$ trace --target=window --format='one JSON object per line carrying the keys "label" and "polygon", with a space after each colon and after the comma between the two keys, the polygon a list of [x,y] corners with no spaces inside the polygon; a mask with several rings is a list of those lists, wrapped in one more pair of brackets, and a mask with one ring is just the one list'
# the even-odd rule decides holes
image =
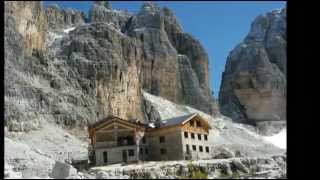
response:
{"label": "window", "polygon": [[140,148],[139,153],[141,155],[143,155],[143,148]]}
{"label": "window", "polygon": [[107,163],[108,161],[108,154],[105,150],[105,152],[103,152],[103,155],[104,163]]}
{"label": "window", "polygon": [[194,151],[196,151],[196,145],[192,145],[193,152]]}
{"label": "window", "polygon": [[145,153],[147,156],[148,152],[148,148],[145,148]]}
{"label": "window", "polygon": [[130,157],[131,156],[134,156],[134,150],[133,149],[129,149],[128,153]]}
{"label": "window", "polygon": [[201,127],[201,125],[200,121],[197,121],[196,124],[197,127]]}
{"label": "window", "polygon": [[127,136],[125,137],[118,137],[117,141],[118,145],[119,146],[132,145],[136,144],[135,143],[133,136]]}
{"label": "window", "polygon": [[187,138],[188,138],[188,132],[184,132],[184,137]]}
{"label": "window", "polygon": [[203,152],[203,147],[201,146],[199,146],[199,151],[202,152]]}
{"label": "window", "polygon": [[186,144],[186,151],[187,153],[190,152],[189,146],[190,145]]}
{"label": "window", "polygon": [[207,135],[204,135],[204,139],[207,141],[208,140]]}
{"label": "window", "polygon": [[163,155],[167,153],[166,149],[165,148],[161,148],[160,151],[161,154]]}
{"label": "window", "polygon": [[144,136],[142,139],[142,143],[145,144],[146,142],[146,138]]}
{"label": "window", "polygon": [[190,121],[190,126],[194,127],[192,126],[194,126],[194,121]]}
{"label": "window", "polygon": [[195,134],[193,133],[191,133],[191,138],[194,139],[195,139]]}
{"label": "window", "polygon": [[201,134],[198,134],[198,140],[201,140]]}
{"label": "window", "polygon": [[165,137],[164,136],[160,136],[159,139],[160,143],[164,143],[165,141]]}
{"label": "window", "polygon": [[209,153],[209,148],[210,147],[206,146],[206,152]]}

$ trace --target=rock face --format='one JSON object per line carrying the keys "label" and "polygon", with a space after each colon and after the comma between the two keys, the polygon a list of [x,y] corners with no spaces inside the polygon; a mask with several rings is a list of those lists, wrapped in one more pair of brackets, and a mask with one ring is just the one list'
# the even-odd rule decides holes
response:
{"label": "rock face", "polygon": [[49,27],[51,31],[54,30],[60,30],[67,27],[72,26],[76,26],[81,25],[85,23],[85,16],[83,12],[71,9],[63,9],[61,10],[58,5],[51,5],[45,9],[45,16]]}
{"label": "rock face", "polygon": [[112,10],[111,7],[111,6],[108,1],[100,2],[102,1],[98,1],[94,2],[89,12],[89,18],[91,22],[102,22],[112,24],[118,29],[122,29],[125,27],[126,23],[131,16],[131,14],[125,11]]}
{"label": "rock face", "polygon": [[104,23],[93,23],[79,27],[71,33],[69,37],[63,40],[61,49],[63,49],[60,55],[59,59],[64,59],[73,74],[68,76],[78,82],[82,92],[90,98],[94,97],[97,101],[93,104],[88,104],[88,107],[92,106],[96,107],[96,115],[98,120],[109,115],[114,115],[128,120],[135,118],[145,120],[141,110],[141,96],[139,80],[139,62],[142,57],[141,49],[138,41],[125,36],[114,30],[112,26]]}
{"label": "rock face", "polygon": [[157,123],[161,122],[161,118],[159,113],[156,107],[152,105],[152,103],[148,100],[144,98],[143,101],[143,106],[145,107],[144,112],[146,113],[143,113],[147,116],[146,119],[148,119],[149,123],[153,123],[157,124]]}
{"label": "rock face", "polygon": [[[44,45],[46,26],[45,20],[44,16],[41,2],[37,2],[35,1],[31,2],[21,1],[17,2],[13,2],[7,1],[9,2],[5,2],[5,25],[8,27],[13,28],[22,36],[20,43],[22,42],[22,46],[23,50],[26,54],[31,55],[34,50],[44,50]],[[11,35],[6,34],[7,37]]]}
{"label": "rock face", "polygon": [[[165,30],[171,43],[175,48],[178,53],[178,60],[182,86],[183,100],[179,103],[190,105],[210,114],[218,114],[219,110],[214,98],[211,94],[209,86],[208,58],[208,56],[201,44],[198,40],[194,38],[188,33],[184,33],[176,18],[171,10],[166,7],[161,9],[164,18],[164,22]],[[185,79],[192,79],[191,83],[184,83],[189,81]],[[193,88],[189,88],[188,86],[194,86]],[[186,57],[182,56],[185,55]]]}
{"label": "rock face", "polygon": [[[183,32],[177,20],[168,8],[161,8],[153,3],[145,3],[135,16],[125,11],[112,10],[109,3],[94,2],[90,10],[88,22],[82,12],[70,9],[61,9],[54,5],[42,9],[41,2],[6,2],[5,44],[6,48],[5,55],[5,102],[6,106],[5,121],[9,131],[27,131],[41,128],[43,122],[51,122],[66,128],[84,127],[89,123],[94,122],[109,115],[115,115],[125,119],[136,119],[147,122],[156,122],[160,120],[159,114],[143,97],[141,93],[142,89],[180,104],[187,104],[213,115],[218,114],[217,104],[209,92],[208,81],[208,58],[200,43],[189,35]],[[27,42],[21,45],[21,41]]]}
{"label": "rock face", "polygon": [[163,29],[164,28],[163,23],[160,12],[159,7],[152,3],[145,3],[138,14],[131,18],[127,34],[135,38],[140,39],[143,44],[143,53],[144,59],[142,63],[142,71],[141,78],[142,88],[153,94],[164,97],[172,101],[178,101],[178,93],[180,89],[179,83],[179,79],[177,57],[177,53],[176,51],[168,39],[167,35]]}
{"label": "rock face", "polygon": [[271,11],[265,15],[261,15],[255,19],[251,26],[251,30],[243,42],[233,49],[228,57],[220,89],[219,100],[221,111],[224,115],[228,116],[238,122],[247,123],[257,126],[263,134],[269,134],[278,132],[284,125],[286,120],[286,30],[286,9]]}
{"label": "rock face", "polygon": [[[55,123],[67,128],[84,127],[89,122],[94,122],[110,114],[117,115],[125,119],[137,118],[143,121],[145,116],[143,114],[141,100],[139,78],[139,65],[137,59],[142,59],[140,51],[139,43],[134,39],[124,36],[112,26],[104,23],[90,24],[81,26],[74,32],[59,34],[52,33],[61,28],[68,28],[70,24],[66,25],[66,22],[62,22],[57,26],[49,26],[48,34],[53,34],[51,39],[54,42],[48,43],[49,37],[43,40],[43,44],[47,44],[48,51],[40,51],[36,54],[30,55],[24,52],[25,48],[19,42],[24,38],[16,29],[16,20],[20,16],[6,14],[5,41],[6,50],[5,55],[5,72],[6,76],[5,83],[5,102],[6,106],[5,117],[5,121],[9,131],[28,131],[41,128],[43,122],[50,122]],[[12,8],[10,3],[6,8]]]}
{"label": "rock face", "polygon": [[[144,3],[139,13],[128,21],[127,25],[128,29],[127,34],[141,40],[143,43],[144,60],[142,63],[142,75],[141,79],[143,89],[153,94],[163,97],[177,103],[190,105],[203,111],[214,115],[218,114],[219,111],[214,99],[210,93],[208,83],[208,59],[206,54],[200,43],[189,35],[183,32],[176,18],[170,10],[165,7],[161,9],[155,4],[150,2]],[[192,82],[188,83],[185,81],[192,79]],[[190,64],[190,66],[186,66],[183,64]],[[184,54],[186,57],[182,58]]]}

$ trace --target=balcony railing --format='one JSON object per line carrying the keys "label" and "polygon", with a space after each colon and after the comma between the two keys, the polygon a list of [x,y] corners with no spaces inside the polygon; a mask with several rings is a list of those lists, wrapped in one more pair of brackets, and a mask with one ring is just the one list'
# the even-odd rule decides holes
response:
{"label": "balcony railing", "polygon": [[96,142],[96,148],[108,148],[114,147],[129,146],[136,145],[135,143],[131,142],[123,142],[121,143],[113,141],[107,141],[103,142]]}

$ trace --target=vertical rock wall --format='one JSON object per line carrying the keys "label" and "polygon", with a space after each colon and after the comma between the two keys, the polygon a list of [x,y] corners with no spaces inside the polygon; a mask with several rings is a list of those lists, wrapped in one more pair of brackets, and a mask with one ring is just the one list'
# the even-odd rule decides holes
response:
{"label": "vertical rock wall", "polygon": [[222,80],[219,97],[221,112],[226,115],[239,122],[252,124],[258,127],[262,132],[267,134],[276,132],[283,127],[286,121],[286,64],[287,60],[286,55],[286,8],[279,10],[275,10],[264,15],[261,15],[253,22],[249,33],[242,43],[233,49],[228,57]]}

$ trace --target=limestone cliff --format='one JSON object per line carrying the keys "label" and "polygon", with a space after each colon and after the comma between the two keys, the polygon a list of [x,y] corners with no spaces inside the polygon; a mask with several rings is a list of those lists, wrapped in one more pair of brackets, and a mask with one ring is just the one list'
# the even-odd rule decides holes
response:
{"label": "limestone cliff", "polygon": [[[200,43],[190,35],[183,32],[176,18],[173,14],[167,7],[161,8],[153,3],[149,2],[144,4],[137,15],[132,17],[127,24],[128,29],[126,34],[141,40],[143,43],[144,60],[142,63],[142,73],[141,80],[143,89],[151,93],[168,99],[174,102],[182,104],[187,104],[213,115],[217,115],[219,111],[214,99],[211,95],[209,88],[208,67],[208,58],[206,53]],[[184,54],[187,58],[180,59]],[[190,64],[190,66],[184,66],[181,64]],[[186,73],[186,67],[188,72]]]}
{"label": "limestone cliff", "polygon": [[[84,127],[89,123],[94,122],[108,115],[115,115],[127,119],[136,119],[147,122],[154,122],[159,120],[159,113],[141,96],[141,89],[181,104],[187,104],[213,115],[218,114],[217,104],[209,92],[208,81],[208,58],[200,43],[191,36],[183,32],[177,20],[168,8],[161,8],[153,3],[145,3],[138,14],[133,15],[125,11],[113,10],[109,3],[94,2],[87,17],[80,11],[69,9],[60,9],[56,4],[43,9],[40,2],[6,2],[5,50],[5,121],[10,131],[28,131],[42,127],[43,122],[51,122],[67,128]],[[21,39],[28,43],[20,44]],[[32,31],[27,27],[32,26]]]}
{"label": "limestone cliff", "polygon": [[89,16],[90,22],[102,22],[111,24],[115,26],[116,28],[121,30],[121,29],[125,28],[126,23],[131,16],[132,16],[129,12],[125,11],[113,10],[111,7],[110,3],[107,1],[103,2],[99,1],[95,1],[89,11]]}
{"label": "limestone cliff", "polygon": [[279,10],[275,10],[264,15],[261,15],[254,20],[249,33],[242,43],[233,49],[228,57],[220,89],[219,100],[222,113],[230,117],[236,121],[255,125],[260,129],[262,133],[273,133],[279,130],[285,124],[286,118],[286,64],[287,60],[286,55],[286,8]]}
{"label": "limestone cliff", "polygon": [[55,5],[50,5],[52,6],[47,7],[44,12],[46,20],[47,23],[51,31],[56,30],[60,30],[63,28],[81,25],[85,23],[85,16],[83,12],[77,10],[71,9],[60,9],[59,6]]}
{"label": "limestone cliff", "polygon": [[5,24],[11,26],[16,29],[16,30],[22,37],[21,41],[24,50],[26,54],[31,55],[34,50],[44,50],[44,44],[46,28],[46,23],[41,2],[34,1],[30,2],[22,1],[5,1]]}
{"label": "limestone cliff", "polygon": [[[142,57],[140,42],[134,39],[127,37],[113,29],[110,25],[103,23],[94,23],[79,27],[69,34],[71,35],[62,41],[61,53],[59,55],[59,59],[66,61],[68,66],[73,73],[70,77],[79,83],[81,91],[91,96],[90,98],[95,97],[96,101],[96,114],[98,120],[109,115],[113,115],[121,117],[125,119],[135,119],[144,120],[144,116],[142,110],[139,76],[140,69],[139,62]],[[89,104],[91,107],[93,104]]]}

